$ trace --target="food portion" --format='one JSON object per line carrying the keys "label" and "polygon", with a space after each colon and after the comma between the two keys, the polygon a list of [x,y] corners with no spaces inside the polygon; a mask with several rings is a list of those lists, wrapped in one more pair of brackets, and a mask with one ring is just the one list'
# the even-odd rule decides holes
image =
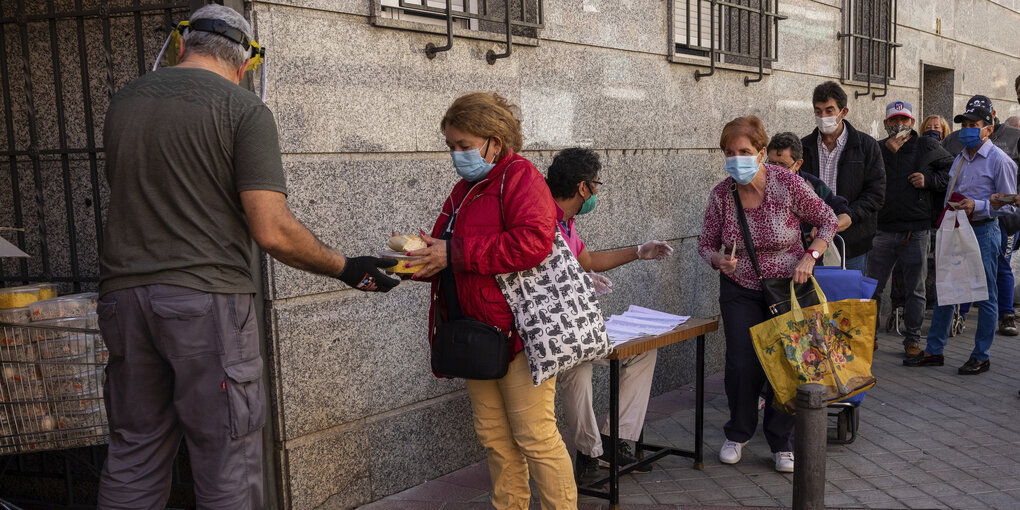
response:
{"label": "food portion", "polygon": [[408,252],[427,248],[427,244],[419,236],[413,235],[397,235],[390,238],[388,242],[388,247],[393,251],[406,253]]}
{"label": "food portion", "polygon": [[53,284],[37,284],[17,287],[0,288],[0,309],[21,308],[40,300],[51,299],[57,297],[57,287]]}
{"label": "food portion", "polygon": [[51,299],[37,301],[28,305],[30,312],[30,320],[35,321],[77,317],[83,317],[90,313],[95,313],[97,304],[98,293],[83,293],[63,296]]}
{"label": "food portion", "polygon": [[392,273],[400,273],[411,274],[415,273],[424,267],[424,265],[414,265],[411,267],[405,267],[409,263],[417,260],[421,257],[413,257],[407,256],[407,252],[423,249],[428,247],[426,243],[418,236],[412,235],[397,235],[390,238],[387,244],[391,251],[383,251],[379,252],[379,257],[393,259],[399,261],[397,265],[385,269],[385,271]]}

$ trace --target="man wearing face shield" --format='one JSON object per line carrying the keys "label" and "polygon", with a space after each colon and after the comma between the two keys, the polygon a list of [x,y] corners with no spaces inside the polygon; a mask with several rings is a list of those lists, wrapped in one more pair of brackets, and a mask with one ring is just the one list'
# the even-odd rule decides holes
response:
{"label": "man wearing face shield", "polygon": [[[994,128],[991,102],[987,97],[979,95],[971,98],[964,113],[956,116],[955,122],[963,124],[958,138],[965,148],[955,160],[950,175],[950,183],[945,204],[967,213],[979,246],[986,279],[989,299],[976,303],[979,311],[974,348],[967,362],[957,370],[960,375],[980,374],[990,369],[989,352],[995,333],[998,308],[998,293],[996,287],[996,273],[1001,242],[998,218],[1014,211],[1013,197],[1005,198],[1003,194],[1016,195],[1017,166],[1005,153],[989,140]],[[953,306],[936,306],[927,338],[926,348],[920,355],[903,360],[904,365],[912,367],[944,365],[943,350],[948,338],[953,312]]]}
{"label": "man wearing face shield", "polygon": [[256,262],[252,240],[279,261],[304,270],[335,277],[362,291],[386,291],[398,283],[378,271],[397,262],[369,257],[348,258],[317,240],[289,211],[276,126],[272,113],[256,95],[238,86],[252,55],[242,42],[252,40],[251,27],[238,12],[216,4],[196,9],[181,42],[179,64],[147,74],[126,85],[112,98],[105,123],[106,173],[111,191],[100,260],[98,323],[109,351],[104,394],[110,432],[108,455],[99,481],[99,509],[163,509],[168,499],[173,461],[182,439],[187,442],[198,509],[262,509],[262,432],[266,411],[251,265]]}
{"label": "man wearing face shield", "polygon": [[879,212],[877,231],[868,257],[867,276],[879,282],[873,298],[878,301],[894,266],[898,264],[903,272],[905,293],[904,319],[906,328],[903,344],[906,356],[911,357],[921,354],[920,333],[926,302],[927,259],[930,242],[930,224],[934,209],[941,210],[941,200],[933,203],[933,196],[944,196],[948,181],[948,174],[953,158],[933,137],[921,136],[914,130],[915,122],[912,103],[895,100],[887,105],[884,125],[889,136],[879,142],[883,157],[886,176],[886,203]]}
{"label": "man wearing face shield", "polygon": [[800,172],[819,177],[834,193],[848,199],[852,224],[842,235],[846,244],[846,268],[865,271],[867,255],[877,228],[878,211],[884,205],[885,177],[881,152],[876,141],[868,135],[857,130],[845,119],[848,113],[846,92],[837,83],[830,81],[821,84],[814,89],[812,100],[817,128],[802,140],[804,162]]}

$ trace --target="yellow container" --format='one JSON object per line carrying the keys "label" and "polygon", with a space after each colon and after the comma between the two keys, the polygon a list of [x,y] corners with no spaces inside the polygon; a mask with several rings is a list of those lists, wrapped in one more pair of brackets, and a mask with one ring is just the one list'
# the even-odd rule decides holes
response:
{"label": "yellow container", "polygon": [[0,288],[0,309],[21,308],[40,300],[51,299],[57,297],[57,289],[55,284],[37,284],[17,287]]}

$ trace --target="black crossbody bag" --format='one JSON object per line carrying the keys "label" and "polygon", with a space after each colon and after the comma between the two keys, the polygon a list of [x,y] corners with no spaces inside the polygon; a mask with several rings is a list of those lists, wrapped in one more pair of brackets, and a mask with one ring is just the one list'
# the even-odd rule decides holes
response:
{"label": "black crossbody bag", "polygon": [[[435,328],[431,350],[431,367],[436,374],[449,377],[479,380],[499,379],[505,376],[508,370],[510,354],[510,339],[508,334],[493,326],[463,315],[459,302],[456,283],[452,268],[448,265],[440,274],[440,286],[443,290],[447,313],[447,322],[441,322],[437,306],[434,318]],[[454,212],[441,238],[445,240],[452,238],[453,229],[460,207]]]}
{"label": "black crossbody bag", "polygon": [[[744,245],[756,274],[760,280],[765,301],[771,316],[775,317],[791,311],[790,278],[762,278],[761,272],[750,232],[736,185],[732,185],[731,189],[735,204]],[[794,291],[801,306],[806,307],[821,304],[811,280],[803,283],[794,285]]]}

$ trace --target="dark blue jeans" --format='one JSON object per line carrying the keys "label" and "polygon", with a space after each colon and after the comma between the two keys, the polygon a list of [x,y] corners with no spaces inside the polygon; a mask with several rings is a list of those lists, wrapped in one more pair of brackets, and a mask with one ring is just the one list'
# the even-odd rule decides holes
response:
{"label": "dark blue jeans", "polygon": [[[971,355],[975,359],[983,361],[988,359],[997,326],[997,291],[996,284],[998,261],[1001,240],[997,220],[973,228],[981,252],[988,291],[989,299],[974,304],[978,309],[978,317],[975,335],[975,345]],[[953,306],[935,306],[925,349],[928,354],[941,355],[947,342],[953,314]]]}

